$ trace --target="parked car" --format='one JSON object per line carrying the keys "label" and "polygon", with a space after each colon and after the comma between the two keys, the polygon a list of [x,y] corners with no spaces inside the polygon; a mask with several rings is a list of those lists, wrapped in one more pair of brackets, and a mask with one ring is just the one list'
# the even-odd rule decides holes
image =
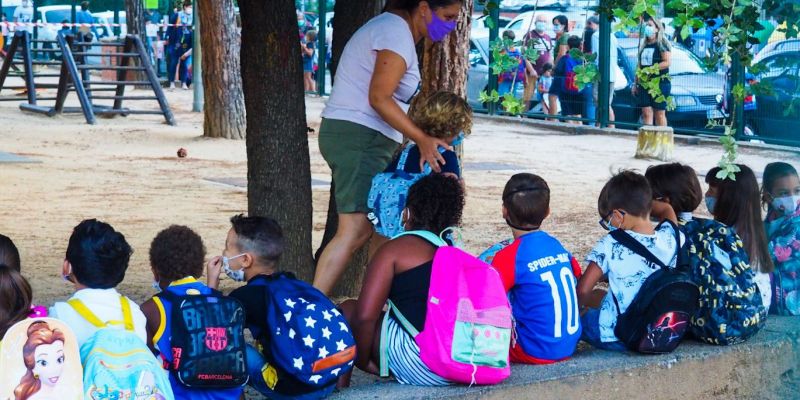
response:
{"label": "parked car", "polygon": [[750,113],[745,113],[746,121],[758,135],[762,137],[798,141],[800,137],[797,133],[797,124],[800,119],[800,39],[788,39],[768,46],[755,57],[753,64],[764,68],[755,75],[755,79],[772,87],[775,95],[755,95],[757,109]]}
{"label": "parked car", "polygon": [[[470,40],[469,62],[470,66],[468,71],[467,84],[467,99],[469,104],[476,109],[486,109],[485,105],[479,101],[481,91],[488,90],[489,74],[489,58],[490,48],[488,36],[473,37]],[[522,98],[524,91],[524,86],[520,84],[514,94],[519,98]]]}
{"label": "parked car", "polygon": [[[472,36],[489,36],[489,27],[487,24],[488,15],[479,15],[474,17],[473,15],[471,25]],[[497,25],[501,32],[510,23],[511,19],[501,15],[498,19],[496,26]]]}
{"label": "parked car", "polygon": [[[724,117],[718,106],[724,92],[725,78],[723,74],[718,73],[707,70],[701,60],[682,45],[672,43],[672,47],[669,73],[672,87],[671,95],[675,104],[675,109],[667,112],[668,124],[673,127],[697,129],[705,129],[709,119],[719,120]],[[625,88],[615,91],[613,106],[617,121],[638,123],[641,115],[636,99],[632,94],[638,55],[638,39],[623,38],[618,40],[618,62],[626,77],[628,84]]]}
{"label": "parked car", "polygon": [[[112,25],[114,22],[114,11],[105,11],[93,13],[91,14],[95,19],[95,23],[103,25],[96,28],[97,31],[98,39],[110,38],[112,39],[116,37]],[[126,11],[119,11],[118,16],[120,27],[119,26],[120,37],[125,37],[127,33],[126,16]]]}

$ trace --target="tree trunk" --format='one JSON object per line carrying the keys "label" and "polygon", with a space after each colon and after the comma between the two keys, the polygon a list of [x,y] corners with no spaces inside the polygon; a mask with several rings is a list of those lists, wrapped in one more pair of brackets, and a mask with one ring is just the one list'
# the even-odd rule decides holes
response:
{"label": "tree trunk", "polygon": [[[460,13],[456,29],[441,42],[435,43],[426,38],[424,42],[424,50],[422,54],[420,63],[421,67],[420,71],[422,82],[422,87],[418,96],[423,98],[437,91],[450,91],[466,99],[466,85],[469,66],[468,57],[473,7],[473,0],[464,0],[463,6]],[[463,159],[463,145],[458,145],[454,147],[460,161]]]}
{"label": "tree trunk", "polygon": [[202,73],[205,105],[204,110],[204,136],[208,137],[234,139],[244,139],[246,128],[245,110],[240,69],[240,37],[236,25],[233,0],[197,0],[198,11],[195,17],[200,17],[202,50]]}
{"label": "tree trunk", "polygon": [[435,44],[426,38],[425,40],[423,60],[421,66],[422,87],[420,92],[420,96],[426,96],[441,90],[453,92],[462,97],[466,97],[466,89],[467,73],[469,68],[468,57],[470,42],[471,18],[473,7],[473,0],[465,0],[461,11],[456,29],[441,42]]}
{"label": "tree trunk", "polygon": [[[146,44],[145,17],[144,0],[125,0],[126,23],[127,33],[129,35],[137,35],[142,42]],[[144,71],[126,71],[128,74],[128,79],[138,81],[147,81],[147,76]],[[140,60],[135,60],[132,64],[140,65]]]}
{"label": "tree trunk", "polygon": [[247,123],[246,142],[248,161],[248,214],[272,217],[283,227],[286,246],[281,262],[281,268],[296,273],[300,279],[310,281],[313,275],[311,244],[312,214],[310,165],[301,64],[301,59],[294,0],[239,0],[242,28],[241,55],[241,72]]}
{"label": "tree trunk", "polygon": [[[335,73],[345,45],[356,31],[368,21],[383,10],[386,0],[352,0],[347,2],[339,1],[335,3],[334,8],[333,31],[335,32],[332,43],[332,57],[330,65],[332,79],[335,83]],[[355,253],[338,284],[332,293],[333,297],[357,297],[363,278],[367,261],[368,244]],[[335,182],[332,182],[324,235],[320,246],[315,254],[315,260],[318,260],[324,249],[334,236],[338,226],[338,215],[334,196]]]}

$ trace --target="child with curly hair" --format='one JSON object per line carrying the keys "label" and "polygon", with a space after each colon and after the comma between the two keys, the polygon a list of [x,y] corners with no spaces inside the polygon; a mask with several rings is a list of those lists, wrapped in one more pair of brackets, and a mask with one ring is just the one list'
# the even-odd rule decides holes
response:
{"label": "child with curly hair", "polygon": [[[404,235],[391,240],[379,249],[368,265],[360,294],[357,300],[348,300],[339,306],[351,325],[358,350],[355,366],[365,371],[377,375],[382,360],[399,383],[425,386],[448,385],[448,381],[432,372],[420,359],[419,349],[411,333],[407,332],[393,314],[384,319],[384,306],[389,300],[417,331],[423,331],[427,309],[427,297],[430,286],[433,261],[437,246],[416,235]],[[422,178],[410,188],[406,205],[402,213],[403,224],[408,231],[427,231],[439,236],[449,228],[460,225],[464,201],[464,189],[457,179],[440,174],[433,174]]]}

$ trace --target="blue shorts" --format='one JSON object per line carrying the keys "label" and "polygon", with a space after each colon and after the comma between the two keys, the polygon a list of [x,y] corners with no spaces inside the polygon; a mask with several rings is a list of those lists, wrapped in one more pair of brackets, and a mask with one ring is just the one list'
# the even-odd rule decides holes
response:
{"label": "blue shorts", "polygon": [[619,341],[607,342],[602,342],[600,332],[599,323],[600,309],[590,308],[581,318],[582,332],[581,339],[596,348],[605,350],[616,351],[626,351],[627,349],[623,343]]}
{"label": "blue shorts", "polygon": [[265,380],[263,371],[268,365],[267,361],[263,355],[257,349],[252,346],[248,345],[246,357],[248,373],[250,378],[248,384],[262,394],[270,399],[277,400],[291,399],[300,400],[310,400],[323,399],[327,397],[334,391],[336,384],[334,383],[317,391],[300,395],[289,395],[280,393],[270,389]]}

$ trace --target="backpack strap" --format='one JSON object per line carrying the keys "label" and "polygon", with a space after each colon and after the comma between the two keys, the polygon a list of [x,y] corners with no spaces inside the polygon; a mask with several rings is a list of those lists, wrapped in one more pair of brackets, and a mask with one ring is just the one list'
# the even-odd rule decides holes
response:
{"label": "backpack strap", "polygon": [[381,333],[379,347],[379,370],[381,377],[389,377],[388,360],[388,349],[387,345],[388,327],[388,321],[390,317],[390,314],[393,314],[397,320],[402,326],[412,337],[416,337],[420,332],[407,320],[393,303],[391,300],[387,300],[388,311],[384,314],[381,329]]}
{"label": "backpack strap", "polygon": [[618,242],[636,254],[642,257],[646,260],[658,266],[663,269],[668,269],[668,266],[663,263],[660,259],[654,255],[643,245],[624,230],[622,229],[616,229],[609,234]]}
{"label": "backpack strap", "polygon": [[421,230],[416,230],[410,231],[403,232],[393,237],[392,239],[396,239],[403,236],[408,236],[408,235],[420,237],[428,241],[432,244],[437,247],[447,246],[448,244],[439,236],[429,231]]}
{"label": "backpack strap", "polygon": [[[108,327],[109,323],[101,321],[80,299],[69,299],[67,302],[82,318],[97,328],[103,328]],[[128,300],[124,296],[120,296],[120,302],[123,318],[123,324],[125,329],[129,331],[134,331],[134,326],[130,304]]]}

